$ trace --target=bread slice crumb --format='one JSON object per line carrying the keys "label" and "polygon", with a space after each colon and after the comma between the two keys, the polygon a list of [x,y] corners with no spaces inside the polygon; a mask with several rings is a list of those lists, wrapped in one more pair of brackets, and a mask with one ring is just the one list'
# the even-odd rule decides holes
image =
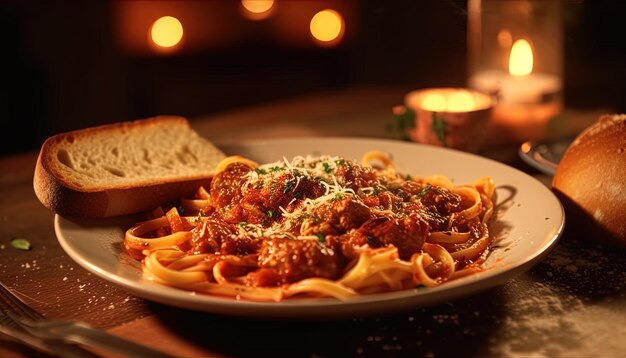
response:
{"label": "bread slice crumb", "polygon": [[[44,205],[54,211],[65,215],[99,217],[126,214],[138,210],[137,204],[129,205],[123,204],[136,199],[130,198],[149,189],[154,195],[154,199],[146,199],[147,211],[155,206],[157,200],[175,200],[189,192],[188,182],[196,186],[211,179],[217,165],[226,156],[217,147],[203,138],[191,128],[187,119],[175,116],[159,116],[151,118],[117,123],[58,134],[47,139],[42,146],[35,171],[34,186],[37,196]],[[94,210],[86,206],[104,206],[104,210]],[[113,203],[112,199],[119,196],[121,201]]]}

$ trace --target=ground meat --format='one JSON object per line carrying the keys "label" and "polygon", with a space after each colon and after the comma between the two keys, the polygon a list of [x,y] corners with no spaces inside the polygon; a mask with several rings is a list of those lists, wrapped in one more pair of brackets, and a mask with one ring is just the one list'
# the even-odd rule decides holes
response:
{"label": "ground meat", "polygon": [[279,286],[282,282],[281,276],[274,270],[266,268],[262,268],[255,271],[249,272],[246,276],[245,280],[245,284],[249,286],[258,287]]}
{"label": "ground meat", "polygon": [[226,221],[234,223],[241,221],[241,210],[236,208],[242,196],[241,187],[246,180],[245,175],[250,172],[251,168],[241,163],[234,163],[229,165],[222,171],[214,176],[211,182],[210,193],[211,200],[221,215]]}
{"label": "ground meat", "polygon": [[393,191],[393,192],[405,201],[409,201],[415,197],[420,198],[428,189],[429,191],[429,186],[425,184],[410,180],[404,181],[397,186]]}
{"label": "ground meat", "polygon": [[371,213],[368,207],[362,203],[352,198],[345,198],[338,200],[330,201],[312,210],[309,216],[303,220],[301,231],[301,235],[311,235],[315,234],[334,235],[341,234],[359,227],[370,218]]}
{"label": "ground meat", "polygon": [[426,207],[419,201],[412,201],[410,202],[403,202],[398,212],[402,215],[410,216],[413,215],[413,216],[417,215],[429,225],[430,231],[443,231],[448,230],[448,217],[443,216],[437,212],[435,208],[430,207]]}
{"label": "ground meat", "polygon": [[379,210],[391,210],[396,211],[396,209],[400,207],[400,203],[404,202],[402,198],[389,191],[383,191],[373,195],[364,196],[363,201],[368,207],[375,208]]}
{"label": "ground meat", "polygon": [[320,196],[324,193],[324,189],[318,181],[313,180],[302,177],[299,179],[292,174],[287,173],[273,179],[270,183],[249,188],[241,200],[240,219],[249,223],[258,224],[267,227],[274,221],[279,220],[282,214],[282,209],[291,211],[305,198],[316,198]]}
{"label": "ground meat", "polygon": [[334,174],[340,184],[356,191],[357,189],[367,187],[374,187],[378,182],[377,175],[374,169],[353,164],[352,162],[346,161],[344,163],[338,166],[336,171]]}
{"label": "ground meat", "polygon": [[336,249],[317,240],[305,239],[269,238],[264,240],[259,253],[258,261],[260,268],[270,269],[280,276],[280,283],[290,283],[312,277],[321,277],[331,279],[337,279],[341,272],[342,260]]}
{"label": "ground meat", "polygon": [[192,237],[191,241],[192,245],[191,252],[194,254],[202,254],[206,253],[219,254],[227,254],[244,255],[254,253],[259,249],[260,245],[259,239],[237,236],[238,230],[234,225],[225,222],[221,220],[213,219],[207,219],[205,223],[200,224],[192,230]]}
{"label": "ground meat", "polygon": [[428,224],[415,215],[411,215],[403,218],[378,218],[369,221],[356,231],[347,234],[340,238],[346,245],[342,245],[342,252],[346,257],[350,257],[354,256],[353,247],[368,244],[370,247],[375,248],[393,245],[398,248],[400,258],[407,260],[414,254],[420,252],[429,230]]}
{"label": "ground meat", "polygon": [[445,188],[437,186],[431,186],[429,187],[425,187],[421,193],[419,199],[424,206],[430,211],[435,212],[441,215],[446,216],[453,212],[457,211],[461,203],[461,199],[460,195],[456,194]]}
{"label": "ground meat", "polygon": [[310,198],[313,199],[317,198],[321,196],[325,193],[325,189],[319,181],[311,179],[305,177],[301,177],[298,184],[297,179],[292,179],[292,182],[297,183],[297,185],[287,190],[287,193],[294,197],[298,199]]}

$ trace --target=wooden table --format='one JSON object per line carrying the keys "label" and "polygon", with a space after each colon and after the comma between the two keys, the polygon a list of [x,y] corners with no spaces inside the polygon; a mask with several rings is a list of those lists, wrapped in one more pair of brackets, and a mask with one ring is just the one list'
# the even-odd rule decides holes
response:
{"label": "wooden table", "polygon": [[[597,245],[566,231],[555,250],[543,261],[527,272],[500,286],[463,299],[392,315],[331,321],[285,321],[237,318],[189,311],[150,302],[136,297],[88,272],[70,259],[58,244],[53,227],[53,214],[40,204],[33,192],[32,177],[37,153],[33,152],[0,158],[0,280],[46,316],[82,320],[120,336],[149,345],[178,356],[377,356],[501,356],[506,355],[625,356],[626,352],[626,251]],[[391,88],[365,88],[315,94],[265,105],[195,119],[193,125],[203,136],[219,144],[250,138],[296,136],[347,136],[397,138],[397,134],[385,131],[385,125],[392,119],[390,108],[400,102],[405,89]],[[481,153],[526,171],[548,184],[549,179],[521,162],[517,156],[516,146],[489,149]],[[0,356],[32,356],[35,352],[0,339]],[[14,237],[24,237],[32,243],[31,251],[16,250],[9,244]],[[569,124],[570,130],[578,130],[582,122]]]}

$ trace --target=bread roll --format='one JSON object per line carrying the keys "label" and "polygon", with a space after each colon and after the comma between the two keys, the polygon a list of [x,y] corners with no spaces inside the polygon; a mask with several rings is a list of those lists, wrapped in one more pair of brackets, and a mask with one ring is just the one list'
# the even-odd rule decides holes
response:
{"label": "bread roll", "polygon": [[58,134],[47,139],[42,145],[34,173],[34,191],[44,206],[63,216],[96,218],[122,215],[146,211],[195,193],[200,185],[208,186],[218,163],[226,157],[218,148],[198,135],[190,126],[186,118],[171,116],[159,116],[154,118],[123,122]]}
{"label": "bread roll", "polygon": [[600,117],[598,121],[583,131],[568,148],[558,166],[552,184],[553,189],[565,207],[567,226],[574,236],[579,233],[601,242],[626,246],[626,114],[611,114]]}

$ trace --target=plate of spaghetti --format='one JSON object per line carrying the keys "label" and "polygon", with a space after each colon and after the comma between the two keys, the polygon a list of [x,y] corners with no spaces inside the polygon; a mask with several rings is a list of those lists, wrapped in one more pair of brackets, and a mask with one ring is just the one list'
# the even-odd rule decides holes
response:
{"label": "plate of spaghetti", "polygon": [[500,284],[532,267],[550,251],[562,233],[564,222],[563,208],[551,191],[535,179],[509,166],[475,155],[444,148],[387,140],[344,138],[307,138],[254,141],[220,147],[229,156],[220,163],[209,187],[199,187],[195,195],[141,215],[97,220],[68,219],[57,215],[54,225],[60,244],[72,258],[87,269],[141,297],[174,306],[222,314],[264,317],[328,317],[370,315],[419,307],[466,296]]}

